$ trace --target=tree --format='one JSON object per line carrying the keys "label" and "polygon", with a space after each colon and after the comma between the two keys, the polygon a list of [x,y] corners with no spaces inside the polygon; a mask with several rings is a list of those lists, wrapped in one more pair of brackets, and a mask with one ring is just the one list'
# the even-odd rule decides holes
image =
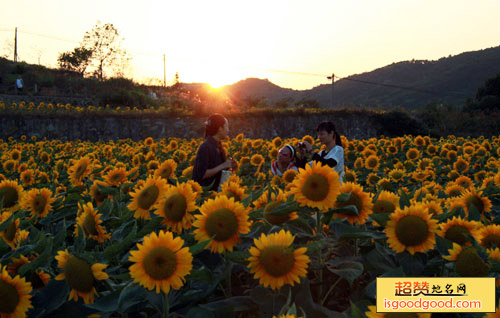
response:
{"label": "tree", "polygon": [[92,50],[82,47],[77,47],[71,52],[65,52],[60,54],[58,58],[58,63],[61,69],[77,72],[79,74],[83,77],[91,61],[92,54]]}
{"label": "tree", "polygon": [[124,70],[130,59],[125,50],[121,46],[123,39],[119,37],[118,30],[111,23],[101,24],[99,21],[91,30],[86,32],[80,45],[71,52],[65,52],[60,54],[58,59],[60,67],[67,70],[76,71],[82,75],[91,74],[102,81],[105,77],[108,68],[116,75],[123,76]]}

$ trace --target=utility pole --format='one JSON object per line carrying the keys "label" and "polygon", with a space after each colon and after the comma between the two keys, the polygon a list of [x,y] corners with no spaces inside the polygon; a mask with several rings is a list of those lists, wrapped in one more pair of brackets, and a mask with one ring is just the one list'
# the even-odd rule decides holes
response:
{"label": "utility pole", "polygon": [[15,36],[14,51],[14,62],[17,62],[17,26],[15,29]]}
{"label": "utility pole", "polygon": [[163,54],[164,71],[164,87],[166,87],[166,73],[165,58],[165,54]]}
{"label": "utility pole", "polygon": [[331,85],[332,89],[331,96],[331,106],[333,109],[334,105],[334,80],[335,76],[333,72],[332,75],[327,77],[327,79],[331,79],[332,83]]}

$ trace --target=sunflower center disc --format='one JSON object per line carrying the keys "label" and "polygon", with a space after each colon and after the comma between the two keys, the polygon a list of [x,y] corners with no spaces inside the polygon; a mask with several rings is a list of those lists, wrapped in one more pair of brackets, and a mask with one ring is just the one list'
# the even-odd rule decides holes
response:
{"label": "sunflower center disc", "polygon": [[75,174],[76,179],[78,179],[82,176],[85,171],[87,167],[87,164],[86,163],[82,163],[82,164],[78,166]]}
{"label": "sunflower center disc", "polygon": [[367,164],[369,168],[373,168],[376,167],[377,163],[377,160],[373,158],[371,159],[367,162]]}
{"label": "sunflower center disc", "polygon": [[104,201],[107,197],[107,196],[101,193],[98,189],[97,187],[94,192],[94,196],[96,201],[99,202],[100,202]]}
{"label": "sunflower center disc", "polygon": [[38,193],[35,198],[33,203],[34,209],[37,214],[42,214],[45,208],[47,202],[46,198],[42,195]]}
{"label": "sunflower center disc", "polygon": [[87,262],[76,257],[71,255],[68,259],[66,264],[64,268],[64,273],[67,281],[71,288],[77,291],[85,293],[91,292],[93,287],[94,279],[92,272],[91,267]]}
{"label": "sunflower center disc", "polygon": [[268,214],[271,212],[278,206],[283,202],[277,201],[271,201],[265,206],[264,211],[264,216],[267,221],[272,224],[275,225],[281,224],[287,222],[289,218],[289,215],[276,215]]}
{"label": "sunflower center disc", "polygon": [[[289,173],[285,173],[284,175],[284,179],[286,183],[290,183],[291,182],[295,179],[296,173],[290,172]],[[293,171],[292,169],[291,171]]]}
{"label": "sunflower center disc", "polygon": [[207,217],[206,224],[206,230],[210,237],[215,236],[214,240],[221,242],[227,240],[236,234],[238,229],[238,220],[232,211],[228,209],[223,208],[213,212]]}
{"label": "sunflower center disc", "polygon": [[154,248],[150,250],[144,258],[143,264],[145,272],[155,280],[161,280],[169,278],[175,271],[177,267],[177,258],[174,252],[168,248],[161,246]]}
{"label": "sunflower center disc", "polygon": [[0,301],[0,313],[12,313],[15,309],[18,304],[19,300],[19,295],[16,288],[13,286],[0,279],[0,299],[3,301]]}
{"label": "sunflower center disc", "polygon": [[158,197],[159,191],[158,187],[155,185],[151,185],[144,189],[143,189],[139,195],[138,202],[139,207],[145,210],[149,210],[149,209],[156,201]]}
{"label": "sunflower center disc", "polygon": [[481,199],[475,195],[470,195],[466,200],[466,204],[468,208],[472,203],[475,207],[476,207],[478,211],[482,213],[484,209],[484,207],[483,203]]}
{"label": "sunflower center disc", "polygon": [[309,176],[302,187],[302,192],[304,196],[308,199],[312,201],[321,201],[325,199],[329,191],[329,184],[327,179],[323,175],[317,174],[313,174]]}
{"label": "sunflower center disc", "polygon": [[236,201],[240,201],[240,199],[238,195],[234,192],[230,190],[225,193],[225,195],[226,195],[228,199],[232,198]]}
{"label": "sunflower center disc", "polygon": [[187,207],[187,203],[185,197],[181,194],[177,193],[170,196],[165,202],[164,207],[164,211],[165,217],[169,220],[173,222],[180,222],[183,218],[186,212]]}
{"label": "sunflower center disc", "polygon": [[386,318],[417,318],[419,317],[417,313],[385,313],[383,317]]}
{"label": "sunflower center disc", "polygon": [[493,248],[493,244],[497,246],[495,247],[500,247],[500,238],[499,236],[490,234],[491,235],[489,235],[483,239],[483,245],[487,248]]}
{"label": "sunflower center disc", "polygon": [[463,277],[481,277],[485,276],[489,274],[489,267],[477,253],[477,250],[474,248],[467,248],[460,253],[457,258],[456,265],[456,270],[459,275]]}
{"label": "sunflower center disc", "polygon": [[[339,205],[340,208],[352,205],[356,206],[358,213],[361,213],[363,206],[362,200],[361,200],[357,194],[353,193],[351,193],[351,195],[348,201],[344,202],[340,202]],[[346,212],[342,212],[342,214],[356,216],[352,211],[344,211]]]}
{"label": "sunflower center disc", "polygon": [[374,205],[373,208],[373,213],[377,214],[382,213],[391,213],[395,211],[395,206],[391,202],[384,200],[377,200]]}
{"label": "sunflower center disc", "polygon": [[424,242],[428,235],[428,226],[425,220],[417,216],[411,215],[407,215],[399,220],[396,226],[396,235],[400,242],[407,246],[413,246],[418,245]]}
{"label": "sunflower center disc", "polygon": [[5,230],[4,235],[6,239],[10,242],[15,238],[15,235],[17,231],[17,228],[15,220],[12,220],[12,221],[8,228]]}
{"label": "sunflower center disc", "polygon": [[469,230],[466,228],[462,226],[456,225],[457,226],[453,226],[447,230],[445,234],[445,238],[450,240],[458,244],[462,245],[468,242],[466,235],[469,234]]}
{"label": "sunflower center disc", "polygon": [[170,166],[166,166],[168,167],[165,167],[161,170],[160,175],[162,178],[167,179],[171,174],[172,170]]}
{"label": "sunflower center disc", "polygon": [[290,248],[284,246],[278,245],[270,246],[263,249],[259,258],[261,264],[265,271],[269,274],[274,277],[280,277],[288,274],[295,264],[295,260],[293,252]]}
{"label": "sunflower center disc", "polygon": [[18,193],[16,189],[11,187],[6,187],[0,190],[0,202],[3,198],[3,207],[5,208],[9,208],[15,205],[15,204],[18,200]]}
{"label": "sunflower center disc", "polygon": [[98,232],[96,228],[96,224],[94,216],[90,213],[87,213],[83,222],[83,229],[85,233],[86,236],[91,235],[98,235]]}

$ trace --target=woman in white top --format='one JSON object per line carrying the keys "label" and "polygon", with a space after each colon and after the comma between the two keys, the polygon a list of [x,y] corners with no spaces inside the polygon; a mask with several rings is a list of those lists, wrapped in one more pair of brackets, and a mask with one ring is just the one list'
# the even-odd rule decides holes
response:
{"label": "woman in white top", "polygon": [[312,155],[312,160],[321,162],[323,165],[327,165],[333,168],[339,175],[341,184],[344,176],[344,152],[340,136],[337,132],[333,123],[328,121],[320,123],[316,129],[319,141],[327,147],[318,153],[316,152],[313,153],[313,147],[306,141],[302,142],[300,145],[301,150],[305,150]]}
{"label": "woman in white top", "polygon": [[290,145],[286,145],[280,149],[277,156],[277,159],[271,163],[271,171],[273,175],[282,176],[286,170],[291,169],[298,171],[298,168],[296,167],[294,162],[295,158],[295,148]]}

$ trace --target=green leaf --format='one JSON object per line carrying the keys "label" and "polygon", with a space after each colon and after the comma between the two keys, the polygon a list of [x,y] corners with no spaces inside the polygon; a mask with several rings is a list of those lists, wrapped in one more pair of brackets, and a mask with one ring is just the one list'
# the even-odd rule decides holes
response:
{"label": "green leaf", "polygon": [[204,309],[200,307],[194,307],[189,310],[186,316],[186,318],[215,318],[215,315],[212,313],[213,312],[206,309]]}
{"label": "green leaf", "polygon": [[108,261],[112,260],[114,257],[118,256],[125,250],[131,246],[134,242],[136,236],[137,230],[137,225],[135,222],[134,225],[132,229],[128,235],[120,242],[115,242],[111,245],[108,246],[104,251]]}
{"label": "green leaf", "polygon": [[142,287],[138,285],[133,283],[129,283],[121,292],[118,299],[118,307],[117,312],[125,312],[129,308],[141,302],[146,300],[146,290]]}
{"label": "green leaf", "polygon": [[248,310],[257,309],[258,305],[254,302],[250,296],[236,296],[233,297],[205,304],[200,305],[201,307],[211,311],[216,312],[222,309],[231,309],[236,312],[244,311]]}
{"label": "green leaf", "polygon": [[359,277],[363,272],[364,267],[360,262],[347,261],[342,263],[334,265],[336,267],[331,266],[328,262],[326,267],[330,272],[335,274],[339,276],[348,281],[351,286],[353,281]]}
{"label": "green leaf", "polygon": [[80,225],[77,224],[78,230],[78,235],[75,240],[74,245],[75,251],[78,252],[82,252],[84,251],[86,246],[86,242],[83,230],[80,226]]}
{"label": "green leaf", "polygon": [[342,193],[337,196],[337,201],[341,203],[344,203],[349,201],[351,197],[352,193],[350,192],[348,193]]}
{"label": "green leaf", "polygon": [[244,251],[238,251],[228,252],[225,254],[226,258],[234,262],[235,263],[243,264],[247,264],[248,261],[246,260],[252,255],[246,250]]}
{"label": "green leaf", "polygon": [[390,218],[390,214],[388,213],[381,213],[377,214],[371,214],[370,217],[372,219],[378,223],[381,226],[385,227],[385,226],[387,222]]}
{"label": "green leaf", "polygon": [[198,254],[201,253],[210,242],[213,239],[208,239],[210,240],[203,241],[196,244],[190,247],[190,251],[193,256]]}
{"label": "green leaf", "polygon": [[438,251],[439,251],[441,255],[449,255],[449,251],[448,250],[452,249],[453,246],[452,241],[442,237],[439,235],[435,235],[436,239],[436,247]]}
{"label": "green leaf", "polygon": [[159,227],[161,223],[162,219],[161,217],[153,217],[152,219],[148,221],[148,222],[137,234],[138,237],[143,237],[157,230]]}
{"label": "green leaf", "polygon": [[22,277],[23,276],[29,271],[33,271],[38,268],[50,261],[52,257],[52,248],[53,238],[49,236],[47,246],[43,251],[36,259],[29,263],[27,263],[23,265],[19,268],[19,273]]}
{"label": "green leaf", "polygon": [[108,294],[107,295],[98,297],[94,303],[92,304],[87,304],[86,307],[97,310],[100,312],[113,312],[117,311],[119,303],[119,298],[121,294],[121,290],[115,290]]}
{"label": "green leaf", "polygon": [[351,312],[350,317],[353,318],[363,318],[365,317],[363,312],[353,303],[351,301]]}

